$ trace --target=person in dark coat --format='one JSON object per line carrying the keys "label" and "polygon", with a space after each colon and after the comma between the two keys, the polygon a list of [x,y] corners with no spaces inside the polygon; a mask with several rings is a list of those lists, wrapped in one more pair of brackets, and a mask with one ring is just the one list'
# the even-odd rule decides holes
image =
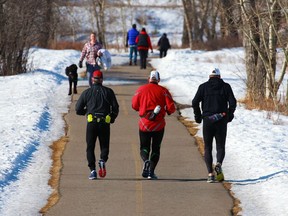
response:
{"label": "person in dark coat", "polygon": [[[227,123],[232,121],[234,117],[234,112],[236,108],[237,103],[232,90],[231,86],[223,81],[220,76],[220,71],[218,68],[214,68],[210,73],[208,81],[200,85],[192,102],[192,106],[194,111],[195,121],[200,124],[203,118],[203,136],[205,148],[204,149],[204,157],[208,172],[208,177],[207,182],[211,183],[215,181],[215,177],[213,168],[212,146],[214,137],[216,141],[216,152],[217,150],[216,159],[217,159],[215,168],[214,169],[216,173],[216,179],[219,181],[224,181],[224,176],[222,170],[222,165],[225,155],[225,146],[227,130]],[[201,104],[201,110],[200,107],[200,102]]]}
{"label": "person in dark coat", "polygon": [[142,28],[141,32],[140,33],[136,38],[137,47],[140,57],[140,69],[146,69],[146,66],[148,54],[148,50],[151,49],[151,53],[153,53],[153,49],[152,44],[150,38],[150,37],[147,33],[145,28]]}
{"label": "person in dark coat", "polygon": [[167,35],[165,32],[160,38],[157,45],[158,45],[160,53],[160,58],[165,57],[167,54],[168,49],[172,48],[171,47],[169,40],[167,37]]}
{"label": "person in dark coat", "polygon": [[100,160],[98,161],[99,169],[98,173],[100,177],[104,178],[106,175],[106,163],[108,159],[109,154],[110,136],[110,124],[114,122],[118,115],[119,111],[119,106],[115,94],[112,89],[102,85],[103,81],[103,73],[99,70],[94,71],[92,76],[93,82],[92,86],[84,91],[79,98],[76,104],[75,109],[77,115],[87,115],[86,140],[87,146],[86,150],[86,154],[89,168],[91,172],[89,178],[91,180],[97,179],[95,150],[95,145],[98,136],[100,147]]}
{"label": "person in dark coat", "polygon": [[71,95],[72,93],[72,83],[73,85],[73,93],[76,94],[77,94],[77,89],[78,75],[77,70],[78,68],[76,64],[73,64],[71,65],[67,67],[66,66],[65,72],[68,77],[69,81],[69,90],[68,95]]}

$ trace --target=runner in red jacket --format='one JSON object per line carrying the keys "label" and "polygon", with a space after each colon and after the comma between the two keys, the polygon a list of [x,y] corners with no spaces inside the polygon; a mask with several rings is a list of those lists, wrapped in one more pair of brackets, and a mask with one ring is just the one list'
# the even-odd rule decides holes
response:
{"label": "runner in red jacket", "polygon": [[[132,99],[132,108],[139,112],[140,119],[139,120],[140,153],[142,159],[144,163],[142,175],[144,178],[153,179],[158,179],[154,172],[156,166],[159,160],[160,156],[160,149],[161,143],[164,135],[165,119],[166,112],[169,115],[175,112],[175,105],[171,95],[169,91],[165,87],[158,85],[160,79],[160,75],[158,71],[154,70],[150,72],[149,83],[139,87],[136,91]],[[150,152],[151,146],[152,148],[151,155]]]}

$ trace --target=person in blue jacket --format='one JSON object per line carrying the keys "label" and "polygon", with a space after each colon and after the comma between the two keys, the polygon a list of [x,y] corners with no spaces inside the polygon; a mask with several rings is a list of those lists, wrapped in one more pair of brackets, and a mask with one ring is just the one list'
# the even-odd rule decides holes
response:
{"label": "person in blue jacket", "polygon": [[[129,65],[132,65],[132,57],[133,59],[134,65],[137,65],[137,45],[135,41],[136,37],[139,35],[139,31],[136,28],[136,24],[133,24],[131,29],[127,32],[126,46],[127,48],[129,44],[129,60]],[[134,54],[134,59],[133,56],[133,52]]]}

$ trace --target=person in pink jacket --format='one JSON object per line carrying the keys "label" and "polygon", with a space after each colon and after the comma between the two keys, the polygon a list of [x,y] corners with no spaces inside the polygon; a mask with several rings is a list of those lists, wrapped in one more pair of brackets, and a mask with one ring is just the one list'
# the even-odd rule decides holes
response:
{"label": "person in pink jacket", "polygon": [[161,144],[164,134],[164,129],[166,124],[165,119],[166,112],[169,115],[175,112],[176,108],[172,97],[170,92],[164,87],[159,85],[160,79],[160,75],[158,71],[154,70],[150,72],[149,80],[148,84],[139,87],[136,91],[132,99],[132,108],[139,112],[140,119],[139,120],[139,127],[140,149],[140,155],[144,163],[143,165],[142,176],[149,179],[158,179],[154,172],[160,157],[160,150]]}

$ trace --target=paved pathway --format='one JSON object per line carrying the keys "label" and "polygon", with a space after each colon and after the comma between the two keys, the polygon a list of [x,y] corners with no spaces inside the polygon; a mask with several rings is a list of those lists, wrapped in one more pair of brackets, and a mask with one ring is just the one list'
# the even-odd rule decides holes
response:
{"label": "paved pathway", "polygon": [[[201,216],[230,215],[233,204],[232,199],[221,183],[210,184],[206,182],[206,170],[203,159],[200,155],[192,137],[184,126],[177,119],[177,113],[166,117],[167,123],[161,151],[161,157],[156,170],[159,180],[149,180],[141,178],[142,164],[139,153],[138,120],[138,114],[131,107],[131,99],[136,89],[142,84],[147,82],[149,70],[140,70],[138,66],[117,66],[108,72],[104,72],[104,78],[122,79],[140,82],[136,84],[109,86],[115,91],[120,107],[120,113],[115,123],[111,127],[110,157],[107,163],[107,176],[103,179],[98,179],[94,181],[88,180],[89,170],[87,166],[85,136],[86,122],[84,116],[75,116],[75,104],[81,93],[86,87],[79,87],[79,95],[74,95],[69,114],[66,119],[69,126],[68,136],[70,140],[67,144],[63,157],[63,167],[60,182],[60,201],[50,209],[45,215],[50,216],[90,216],[94,215],[113,216],[165,216]],[[99,146],[97,141],[96,155],[99,160]]]}

